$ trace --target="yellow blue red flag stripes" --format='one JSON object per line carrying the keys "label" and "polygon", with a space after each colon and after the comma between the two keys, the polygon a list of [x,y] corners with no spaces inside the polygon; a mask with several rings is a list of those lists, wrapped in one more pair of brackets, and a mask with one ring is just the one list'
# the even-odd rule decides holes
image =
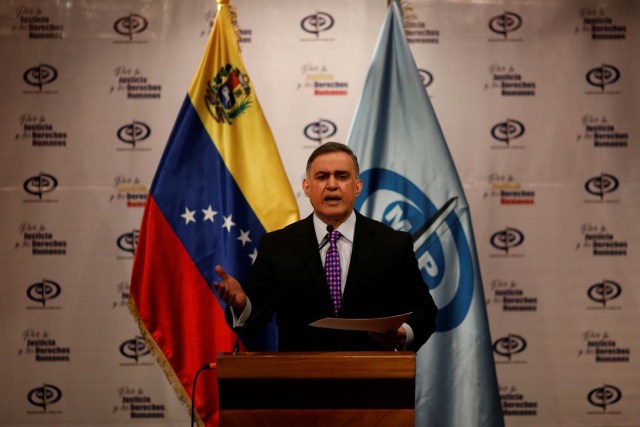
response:
{"label": "yellow blue red flag stripes", "polygon": [[454,164],[427,93],[423,86],[404,34],[400,9],[395,1],[390,5],[347,141],[359,158],[363,188],[356,202],[356,209],[397,229],[409,232],[414,240],[414,248],[422,274],[439,309],[435,333],[417,353],[416,394],[416,426],[459,427],[499,427],[504,425],[500,404],[483,291],[468,205]]}
{"label": "yellow blue red flag stripes", "polygon": [[[187,404],[194,400],[199,423],[211,426],[218,424],[218,401],[215,371],[201,374],[195,396],[191,396],[194,375],[201,365],[215,362],[218,352],[231,351],[236,337],[224,321],[224,305],[211,285],[215,279],[214,265],[219,264],[241,281],[247,277],[262,234],[282,227],[298,219],[297,205],[286,176],[274,141],[239,53],[227,2],[219,1],[219,10],[202,60],[177,119],[153,181],[144,214],[132,273],[130,307],[148,343],[180,397]],[[276,349],[276,334],[271,334],[260,349]]]}

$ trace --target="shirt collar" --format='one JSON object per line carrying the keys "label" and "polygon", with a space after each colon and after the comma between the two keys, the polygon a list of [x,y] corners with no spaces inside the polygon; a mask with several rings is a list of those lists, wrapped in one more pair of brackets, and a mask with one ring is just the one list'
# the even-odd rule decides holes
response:
{"label": "shirt collar", "polygon": [[[352,210],[350,215],[340,226],[336,228],[340,233],[342,237],[346,238],[351,244],[353,241],[355,231],[356,217],[355,210]],[[316,235],[319,246],[327,234],[326,225],[314,212],[313,217],[313,222]]]}

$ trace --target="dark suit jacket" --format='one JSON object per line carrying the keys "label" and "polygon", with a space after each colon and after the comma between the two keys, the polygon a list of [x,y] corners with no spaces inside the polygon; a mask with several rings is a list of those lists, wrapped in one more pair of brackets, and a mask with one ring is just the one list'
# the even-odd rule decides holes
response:
{"label": "dark suit jacket", "polygon": [[[277,231],[264,235],[250,277],[242,286],[252,303],[252,314],[247,323],[247,327],[253,327],[269,320],[275,310],[278,329],[280,351],[326,351],[379,350],[383,349],[365,332],[341,331],[308,327],[310,322],[333,315],[333,308],[321,261],[312,215]],[[414,342],[410,349],[417,350],[435,330],[436,307],[418,268],[409,234],[396,231],[382,224],[357,213],[352,253],[339,317],[362,318],[388,316],[413,311],[413,315],[406,321],[414,330]],[[227,309],[227,322],[231,321],[230,313]]]}

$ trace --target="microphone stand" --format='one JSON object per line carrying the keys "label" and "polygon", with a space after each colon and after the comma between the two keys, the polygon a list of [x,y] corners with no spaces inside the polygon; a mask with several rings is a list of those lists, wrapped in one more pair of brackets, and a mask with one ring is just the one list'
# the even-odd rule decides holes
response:
{"label": "microphone stand", "polygon": [[194,427],[195,419],[195,407],[196,387],[197,381],[200,373],[205,370],[212,369],[216,369],[216,363],[208,363],[201,366],[198,370],[195,375],[193,384],[192,388],[191,403],[191,427]]}

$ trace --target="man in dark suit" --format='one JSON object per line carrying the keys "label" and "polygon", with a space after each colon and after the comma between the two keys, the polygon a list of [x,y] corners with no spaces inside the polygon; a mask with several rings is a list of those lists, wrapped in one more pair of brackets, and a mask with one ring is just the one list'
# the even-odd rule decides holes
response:
{"label": "man in dark suit", "polygon": [[[354,203],[362,188],[357,159],[347,145],[329,142],[320,146],[309,157],[303,188],[315,212],[305,219],[263,236],[257,257],[248,280],[242,286],[220,266],[215,267],[222,280],[214,284],[221,298],[227,305],[227,319],[231,326],[256,325],[269,321],[274,311],[279,329],[279,351],[323,351],[419,349],[434,331],[437,309],[419,270],[409,234],[396,231],[353,210]],[[325,317],[362,318],[390,316],[408,312],[414,312],[399,329],[382,334],[370,332],[333,330],[310,327],[309,323]],[[336,267],[331,274],[325,271],[322,265]]]}

